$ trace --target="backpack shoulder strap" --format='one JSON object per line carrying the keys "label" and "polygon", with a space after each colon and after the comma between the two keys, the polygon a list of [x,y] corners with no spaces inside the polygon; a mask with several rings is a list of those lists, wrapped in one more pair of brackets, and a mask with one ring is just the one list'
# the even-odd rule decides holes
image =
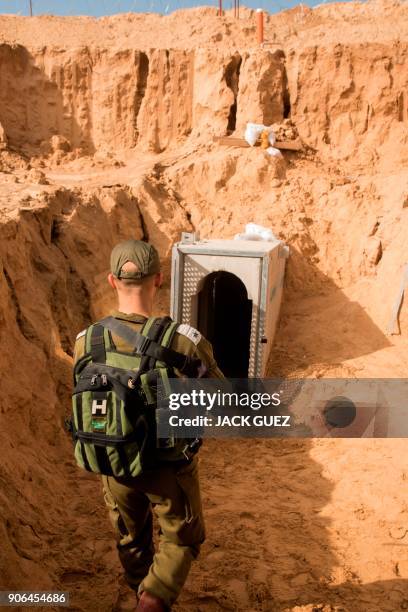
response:
{"label": "backpack shoulder strap", "polygon": [[134,346],[135,352],[143,356],[146,355],[160,361],[162,361],[167,365],[175,368],[187,376],[192,377],[197,376],[198,369],[201,364],[200,360],[193,359],[168,347],[162,346],[157,342],[130,328],[113,317],[108,317],[98,322],[98,324],[111,330]]}
{"label": "backpack shoulder strap", "polygon": [[104,338],[104,327],[96,323],[85,329],[85,344],[84,353],[80,359],[74,365],[73,373],[74,385],[77,383],[77,377],[83,369],[90,361],[93,363],[106,363],[106,350]]}
{"label": "backpack shoulder strap", "polygon": [[[140,332],[142,335],[161,345],[164,337],[168,328],[172,323],[171,317],[150,317],[146,322]],[[145,355],[142,359],[139,371],[140,373],[154,369],[157,359]]]}
{"label": "backpack shoulder strap", "polygon": [[168,316],[163,317],[150,317],[148,318],[140,332],[144,336],[146,336],[157,341],[159,340],[165,330],[172,321],[172,319]]}
{"label": "backpack shoulder strap", "polygon": [[174,321],[173,320],[169,318],[170,320],[169,324],[164,332],[160,341],[161,346],[166,347],[170,347],[175,334],[179,325],[179,323]]}
{"label": "backpack shoulder strap", "polygon": [[98,323],[91,326],[90,335],[90,350],[91,358],[93,363],[106,363],[106,351],[104,337],[104,327]]}

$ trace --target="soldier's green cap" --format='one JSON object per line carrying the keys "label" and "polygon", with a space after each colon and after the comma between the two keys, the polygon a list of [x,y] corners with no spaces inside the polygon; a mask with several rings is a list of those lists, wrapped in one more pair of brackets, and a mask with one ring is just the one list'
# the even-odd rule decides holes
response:
{"label": "soldier's green cap", "polygon": [[[110,261],[111,272],[116,277],[120,279],[133,279],[137,280],[160,272],[160,264],[158,252],[152,245],[142,241],[132,239],[120,243],[115,246],[112,251]],[[122,268],[127,262],[132,262],[137,267],[137,271],[123,271]]]}

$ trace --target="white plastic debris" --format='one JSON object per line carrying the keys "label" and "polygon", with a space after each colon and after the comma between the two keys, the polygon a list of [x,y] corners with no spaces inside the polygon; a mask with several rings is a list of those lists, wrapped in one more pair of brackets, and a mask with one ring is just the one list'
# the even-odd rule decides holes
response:
{"label": "white plastic debris", "polygon": [[262,226],[254,223],[248,223],[245,227],[245,232],[234,236],[234,240],[244,240],[267,241],[273,241],[277,240],[271,229]]}
{"label": "white plastic debris", "polygon": [[280,150],[272,146],[266,149],[266,152],[270,155],[274,157],[283,157],[283,156]]}
{"label": "white plastic debris", "polygon": [[263,125],[261,124],[247,123],[244,138],[250,146],[254,146],[262,132],[267,131],[269,143],[272,148],[275,143],[276,139],[272,127]]}

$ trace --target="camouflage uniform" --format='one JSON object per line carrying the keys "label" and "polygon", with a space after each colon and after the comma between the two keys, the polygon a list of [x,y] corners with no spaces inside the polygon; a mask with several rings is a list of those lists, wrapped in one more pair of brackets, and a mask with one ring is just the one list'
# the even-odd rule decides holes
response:
{"label": "camouflage uniform", "polygon": [[[160,598],[169,608],[176,599],[187,577],[191,563],[197,556],[205,536],[199,484],[197,455],[189,462],[181,458],[180,447],[173,450],[157,450],[158,466],[134,478],[116,478],[102,475],[104,497],[116,536],[119,555],[129,585],[140,593],[145,590]],[[215,361],[210,343],[191,327],[182,324],[175,333],[170,347],[176,351],[201,360],[208,367],[208,377],[223,378],[222,374]],[[136,331],[140,330],[146,319],[142,315],[113,312],[113,316]],[[160,526],[160,543],[158,551],[154,552],[152,506]],[[74,356],[75,363],[85,354],[85,336],[79,335],[76,342]],[[117,351],[131,352],[132,348],[120,337],[112,334]],[[166,461],[160,453],[165,453]]]}

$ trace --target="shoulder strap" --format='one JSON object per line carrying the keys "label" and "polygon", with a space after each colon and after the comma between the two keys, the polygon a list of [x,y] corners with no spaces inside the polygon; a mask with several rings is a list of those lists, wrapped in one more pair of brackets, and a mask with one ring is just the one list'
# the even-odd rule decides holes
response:
{"label": "shoulder strap", "polygon": [[106,352],[104,338],[104,327],[99,324],[94,324],[91,329],[90,346],[90,350],[91,358],[93,363],[106,363]]}
{"label": "shoulder strap", "polygon": [[109,329],[124,339],[134,347],[135,352],[142,356],[147,356],[163,362],[169,366],[177,369],[188,377],[196,377],[198,374],[198,369],[202,361],[190,357],[166,347],[161,346],[159,343],[130,328],[113,317],[108,317],[98,322],[98,325]]}
{"label": "shoulder strap", "polygon": [[[77,377],[91,360],[92,363],[106,364],[106,348],[104,334],[104,327],[96,323],[87,327],[84,334],[85,336],[85,342],[84,353],[80,359],[78,359],[74,365],[73,372],[73,379],[74,387],[77,383]],[[112,348],[112,340],[109,332],[109,348]]]}
{"label": "shoulder strap", "polygon": [[[168,317],[152,317],[148,319],[144,327],[140,332],[143,335],[163,346],[162,341],[165,334],[172,322],[171,318],[167,316]],[[154,369],[156,363],[156,359],[145,354],[142,358],[139,370],[140,373]],[[147,333],[145,333],[144,329],[148,329]]]}

